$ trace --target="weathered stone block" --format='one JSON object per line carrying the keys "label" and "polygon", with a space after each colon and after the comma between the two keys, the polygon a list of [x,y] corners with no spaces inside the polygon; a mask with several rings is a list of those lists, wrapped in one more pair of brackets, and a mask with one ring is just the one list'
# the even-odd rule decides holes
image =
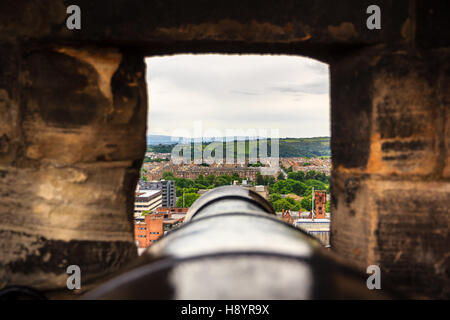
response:
{"label": "weathered stone block", "polygon": [[448,253],[450,214],[446,199],[450,199],[450,183],[382,179],[371,177],[334,173],[333,178],[333,189],[335,200],[332,217],[331,229],[332,233],[331,246],[339,253],[343,255],[362,270],[373,264],[381,266],[382,279],[399,290],[419,296],[449,297],[450,291],[449,282],[450,266]]}
{"label": "weathered stone block", "polygon": [[5,78],[16,69],[16,87],[0,88],[0,111],[5,111],[5,116],[0,119],[0,183],[0,287],[10,284],[24,284],[47,290],[65,288],[66,269],[69,264],[78,264],[82,269],[84,283],[113,271],[136,256],[132,224],[134,205],[134,191],[146,145],[147,100],[144,76],[145,66],[142,57],[120,53],[115,49],[50,47],[22,52],[21,68],[5,68]]}

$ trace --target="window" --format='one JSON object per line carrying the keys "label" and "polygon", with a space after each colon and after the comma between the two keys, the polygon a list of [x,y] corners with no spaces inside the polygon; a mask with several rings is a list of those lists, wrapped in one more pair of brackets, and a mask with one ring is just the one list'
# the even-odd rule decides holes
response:
{"label": "window", "polygon": [[[294,219],[305,214],[323,213],[326,198],[316,190],[329,190],[331,165],[329,103],[329,69],[327,64],[307,58],[295,56],[243,55],[185,55],[146,58],[149,99],[147,142],[147,160],[154,156],[158,161],[144,161],[141,180],[166,180],[161,187],[164,206],[174,203],[167,196],[175,194],[179,197],[175,207],[190,207],[204,190],[230,184],[259,186],[255,190],[268,200],[278,213],[287,209],[299,214]],[[174,178],[183,178],[183,185],[173,191]],[[279,158],[270,164],[269,154]],[[225,154],[229,151],[236,156],[228,158]],[[255,146],[264,142],[265,148]],[[187,212],[176,208],[173,212]],[[164,219],[171,215],[165,211]],[[164,226],[164,230],[175,227]],[[236,143],[226,143],[230,139]]]}

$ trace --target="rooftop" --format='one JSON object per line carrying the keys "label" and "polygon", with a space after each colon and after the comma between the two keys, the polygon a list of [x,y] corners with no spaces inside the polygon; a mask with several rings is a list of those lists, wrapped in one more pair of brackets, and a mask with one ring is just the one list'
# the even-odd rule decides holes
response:
{"label": "rooftop", "polygon": [[161,192],[160,190],[142,190],[136,193],[136,198],[145,198],[155,196],[162,193]]}

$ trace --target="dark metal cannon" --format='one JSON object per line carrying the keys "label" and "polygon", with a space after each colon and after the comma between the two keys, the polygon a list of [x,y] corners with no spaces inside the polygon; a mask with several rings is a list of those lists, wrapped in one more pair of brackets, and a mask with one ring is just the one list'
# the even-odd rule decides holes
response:
{"label": "dark metal cannon", "polygon": [[214,189],[203,196],[195,202],[188,212],[183,226],[169,233],[153,244],[138,260],[132,268],[84,295],[83,299],[341,299],[354,298],[358,299],[389,298],[395,297],[384,290],[369,290],[366,285],[368,274],[361,274],[338,261],[337,257],[325,249],[318,241],[302,231],[278,219],[270,204],[258,194],[240,187],[227,186]]}

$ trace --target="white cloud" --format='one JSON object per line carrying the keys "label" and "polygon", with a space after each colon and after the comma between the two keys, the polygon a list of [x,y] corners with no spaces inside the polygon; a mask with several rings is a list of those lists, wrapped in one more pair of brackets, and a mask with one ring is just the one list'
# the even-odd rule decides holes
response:
{"label": "white cloud", "polygon": [[280,129],[280,136],[299,137],[330,136],[329,115],[329,80],[328,65],[306,58],[296,56],[242,55],[210,55],[182,55],[147,58],[147,76],[149,92],[149,125],[148,134],[162,134],[171,135],[175,128],[184,128],[192,132],[194,121],[202,120],[204,129],[217,129],[225,132],[225,129],[260,129]]}

